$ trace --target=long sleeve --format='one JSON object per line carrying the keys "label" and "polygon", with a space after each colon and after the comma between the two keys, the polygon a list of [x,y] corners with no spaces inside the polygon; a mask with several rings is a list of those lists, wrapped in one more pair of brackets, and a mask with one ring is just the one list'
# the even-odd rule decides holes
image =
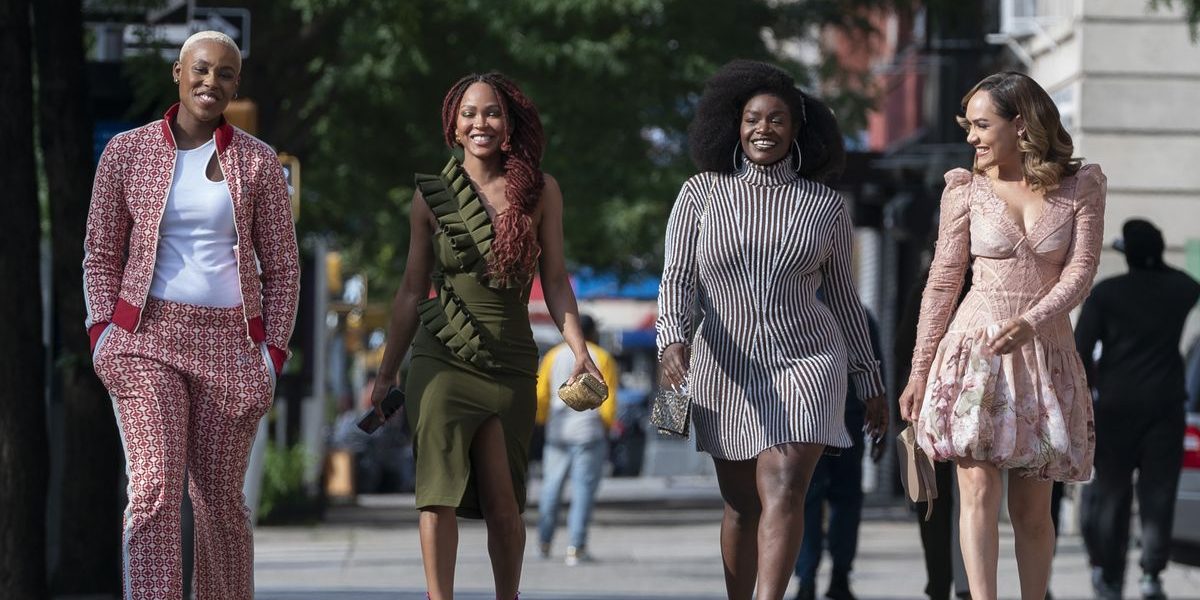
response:
{"label": "long sleeve", "polygon": [[124,200],[123,174],[115,146],[121,143],[119,136],[109,142],[101,156],[95,176],[85,231],[83,269],[84,296],[87,314],[84,326],[88,329],[93,349],[102,330],[111,321],[123,277],[132,221]]}
{"label": "long sleeve", "polygon": [[293,329],[298,305],[300,276],[298,248],[286,181],[279,161],[272,154],[262,161],[255,187],[255,206],[253,242],[261,267],[263,319],[266,332],[266,342],[277,372],[281,371]]}
{"label": "long sleeve", "polygon": [[1097,270],[1103,240],[1106,179],[1099,166],[1092,164],[1079,169],[1074,208],[1075,232],[1065,265],[1057,283],[1029,310],[1022,316],[1037,332],[1048,319],[1067,313],[1086,298]]}
{"label": "long sleeve", "polygon": [[884,390],[879,363],[872,348],[866,314],[856,291],[851,264],[852,246],[852,234],[851,219],[845,203],[841,202],[834,226],[832,251],[822,269],[827,304],[839,323],[846,343],[848,358],[848,374],[860,399],[865,400],[883,394]]}
{"label": "long sleeve", "polygon": [[963,276],[970,263],[970,211],[969,184],[973,176],[964,169],[953,169],[945,175],[947,186],[942,194],[938,238],[926,285],[922,299],[910,374],[910,379],[924,379],[928,374],[937,347],[946,331],[963,284]]}
{"label": "long sleeve", "polygon": [[664,349],[674,343],[689,343],[693,332],[693,309],[697,296],[696,250],[702,207],[696,185],[709,185],[697,182],[701,177],[693,177],[684,184],[675,202],[668,221],[665,243],[664,267],[658,298],[658,317],[656,323],[658,354],[660,358]]}

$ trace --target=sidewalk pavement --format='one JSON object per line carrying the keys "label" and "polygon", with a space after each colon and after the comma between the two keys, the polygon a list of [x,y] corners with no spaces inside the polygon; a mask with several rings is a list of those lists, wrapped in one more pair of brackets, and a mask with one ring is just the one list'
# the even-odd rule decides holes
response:
{"label": "sidewalk pavement", "polygon": [[[721,508],[715,480],[708,477],[606,479],[601,486],[588,546],[596,561],[569,568],[563,564],[566,530],[561,528],[551,558],[542,560],[536,552],[536,485],[530,492],[525,566],[522,581],[522,600],[660,600],[669,599],[717,600],[725,597],[718,536]],[[424,597],[424,581],[412,495],[362,496],[355,505],[330,508],[326,521],[316,527],[269,527],[256,530],[256,597],[260,600],[416,600]],[[925,574],[915,515],[901,505],[890,507],[867,507],[852,584],[859,599],[922,599]],[[490,565],[486,550],[486,531],[481,521],[461,520],[456,599],[493,600]],[[1051,587],[1057,600],[1091,598],[1086,557],[1078,536],[1065,536],[1060,540]],[[1200,570],[1173,564],[1163,575],[1171,599],[1200,599]],[[1020,597],[1010,527],[1001,524],[1000,597]],[[819,572],[820,592],[828,578],[828,560]],[[1130,554],[1130,577],[1136,575],[1136,550]],[[1136,598],[1136,582],[1130,579],[1125,592]]]}

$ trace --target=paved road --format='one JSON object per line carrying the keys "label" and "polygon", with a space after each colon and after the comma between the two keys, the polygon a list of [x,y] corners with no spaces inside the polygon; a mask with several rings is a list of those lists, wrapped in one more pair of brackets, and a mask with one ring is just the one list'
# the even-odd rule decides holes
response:
{"label": "paved road", "polygon": [[[521,600],[652,600],[674,599],[715,600],[725,597],[717,537],[720,509],[711,481],[685,479],[642,482],[605,482],[589,544],[598,561],[571,568],[561,564],[565,534],[561,529],[552,560],[536,557],[535,531],[530,527]],[[359,506],[334,508],[320,527],[266,527],[256,532],[256,578],[259,600],[387,600],[423,598],[423,576],[411,496],[362,497]],[[863,527],[853,586],[860,599],[915,599],[923,597],[924,571],[916,523],[904,507],[873,507]],[[456,597],[468,600],[493,600],[484,526],[478,522],[462,521]],[[1052,590],[1059,600],[1091,598],[1086,562],[1078,536],[1064,536],[1055,560]],[[1200,599],[1200,570],[1174,565],[1164,574],[1169,597]],[[1011,534],[1002,525],[1000,588],[1002,598],[1019,597]],[[531,508],[526,519],[532,524],[537,508]],[[1137,597],[1131,581],[1126,593]],[[1131,569],[1136,570],[1136,556],[1131,554]],[[823,568],[821,582],[828,577]]]}

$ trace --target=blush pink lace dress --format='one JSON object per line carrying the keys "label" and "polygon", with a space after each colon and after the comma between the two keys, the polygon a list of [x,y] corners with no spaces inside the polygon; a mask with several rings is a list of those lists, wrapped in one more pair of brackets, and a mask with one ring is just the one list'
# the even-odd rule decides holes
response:
{"label": "blush pink lace dress", "polygon": [[[1081,481],[1090,478],[1095,441],[1092,406],[1085,375],[1073,339],[1068,313],[1086,297],[1096,272],[1102,242],[1106,181],[1098,165],[1086,165],[1045,196],[1044,212],[1028,232],[1014,220],[986,177],[958,168],[947,173],[937,245],[922,303],[911,376],[926,379],[924,400],[916,426],[917,442],[934,460],[952,460],[963,457],[986,461],[1024,476],[1063,481]],[[987,341],[1007,320],[1023,317],[1035,330],[1035,338],[1008,355],[995,355],[986,348]],[[972,288],[955,310],[967,266],[973,265]]]}

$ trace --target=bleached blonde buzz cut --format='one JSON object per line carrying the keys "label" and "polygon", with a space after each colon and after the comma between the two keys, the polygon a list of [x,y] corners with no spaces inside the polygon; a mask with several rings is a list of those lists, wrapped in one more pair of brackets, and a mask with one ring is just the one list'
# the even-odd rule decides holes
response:
{"label": "bleached blonde buzz cut", "polygon": [[240,60],[241,54],[240,49],[234,40],[226,34],[215,30],[207,30],[192,34],[183,44],[180,49],[179,58],[179,62],[183,62],[184,57],[188,51],[198,43],[206,41],[213,41],[225,45],[236,52]]}

